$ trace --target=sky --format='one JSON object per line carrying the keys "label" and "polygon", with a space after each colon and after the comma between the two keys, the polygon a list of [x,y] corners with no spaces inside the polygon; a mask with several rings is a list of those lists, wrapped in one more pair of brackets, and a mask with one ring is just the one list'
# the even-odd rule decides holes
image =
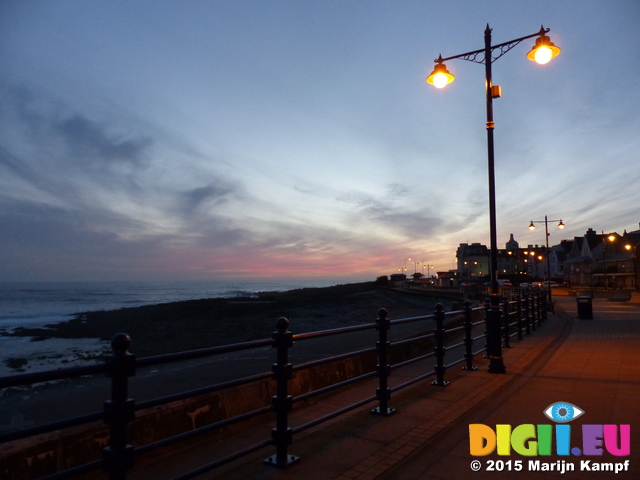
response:
{"label": "sky", "polygon": [[640,228],[640,91],[637,87],[640,65],[640,3],[636,0],[528,1],[297,1],[288,1],[0,0],[0,281],[131,280],[197,280],[246,277],[327,277],[362,282],[403,269],[446,271],[453,268],[459,243],[489,243],[487,151],[484,66],[458,59],[446,63],[456,81],[441,90],[425,83],[439,54],[448,57],[483,48],[485,27],[490,24],[494,45],[537,33],[543,24],[562,53],[543,67],[525,59],[536,38],[523,41],[493,63],[493,84],[502,86],[502,97],[493,101],[498,246],[503,248],[511,233],[521,245],[544,243],[544,227],[529,231],[529,221],[564,220],[565,230],[551,229],[550,244],[583,235],[588,228],[606,232]]}

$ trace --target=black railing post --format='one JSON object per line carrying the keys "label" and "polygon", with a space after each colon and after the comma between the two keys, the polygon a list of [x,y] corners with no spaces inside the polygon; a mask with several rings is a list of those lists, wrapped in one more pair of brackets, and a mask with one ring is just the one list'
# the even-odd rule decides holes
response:
{"label": "black railing post", "polygon": [[465,333],[465,337],[464,341],[465,347],[465,353],[466,365],[462,367],[464,370],[468,370],[472,371],[477,370],[477,367],[473,366],[473,357],[474,359],[473,350],[472,325],[472,313],[471,302],[467,300],[464,303],[464,308],[463,306],[465,321],[464,319]]}
{"label": "black railing post", "polygon": [[536,308],[536,320],[538,323],[538,327],[542,327],[542,308],[540,298],[542,296],[538,293],[536,296],[535,302]]}
{"label": "black railing post", "polygon": [[529,296],[529,319],[531,331],[536,331],[536,318],[535,297],[533,293]]}
{"label": "black railing post", "polygon": [[104,422],[110,425],[110,433],[109,446],[103,449],[104,468],[109,474],[109,480],[125,480],[127,470],[132,468],[134,463],[134,447],[126,442],[127,424],[135,418],[135,401],[128,398],[128,378],[135,375],[136,367],[136,357],[127,351],[132,339],[125,333],[118,333],[111,340],[113,355],[105,361],[108,368],[106,376],[111,378],[111,400],[104,401]]}
{"label": "black railing post", "polygon": [[523,309],[523,318],[525,326],[525,331],[526,335],[531,335],[530,318],[530,308],[529,295],[524,293],[523,298],[523,304],[524,302]]}
{"label": "black railing post", "polygon": [[544,300],[546,296],[544,292],[538,296],[538,325],[541,326],[544,319],[545,312],[544,307]]}
{"label": "black railing post", "polygon": [[272,403],[275,409],[276,417],[276,428],[272,429],[272,435],[276,448],[276,454],[271,456],[264,460],[265,464],[271,465],[283,468],[299,460],[298,456],[288,455],[287,448],[292,442],[293,438],[292,429],[288,427],[288,414],[292,409],[292,396],[288,395],[288,382],[293,376],[292,364],[288,363],[288,351],[293,345],[293,334],[288,331],[289,322],[288,318],[280,317],[276,323],[277,330],[271,335],[275,341],[273,347],[277,349],[277,363],[272,365],[272,371],[277,384],[277,395],[272,398]]}
{"label": "black railing post", "polygon": [[431,383],[432,385],[439,386],[447,386],[449,382],[444,381],[444,375],[446,367],[445,368],[444,361],[445,350],[444,343],[444,317],[445,317],[443,305],[439,302],[436,306],[435,316],[436,324],[436,329],[434,330],[436,341],[435,353],[436,361],[435,371],[437,380]]}
{"label": "black railing post", "polygon": [[485,297],[484,305],[485,335],[485,354],[482,358],[489,358],[489,324],[490,324],[489,320],[491,309],[491,302],[489,297]]}
{"label": "black railing post", "polygon": [[541,325],[540,320],[540,295],[536,294],[534,298],[534,325],[538,327],[542,326]]}
{"label": "black railing post", "polygon": [[523,309],[522,302],[523,304],[522,292],[519,292],[517,296],[517,322],[518,340],[523,340],[523,328],[522,323]]}
{"label": "black railing post", "polygon": [[379,379],[379,386],[376,390],[376,396],[379,401],[379,407],[372,410],[373,414],[390,415],[396,410],[387,406],[391,395],[391,391],[388,387],[388,378],[390,375],[390,367],[388,357],[390,346],[388,339],[388,332],[390,328],[390,321],[386,308],[381,308],[378,312],[378,317],[376,321],[376,328],[379,333],[379,338],[376,344],[377,354],[378,358],[377,371]]}
{"label": "black railing post", "polygon": [[503,305],[503,316],[504,326],[503,324],[504,332],[504,348],[511,348],[510,341],[510,302],[505,298]]}

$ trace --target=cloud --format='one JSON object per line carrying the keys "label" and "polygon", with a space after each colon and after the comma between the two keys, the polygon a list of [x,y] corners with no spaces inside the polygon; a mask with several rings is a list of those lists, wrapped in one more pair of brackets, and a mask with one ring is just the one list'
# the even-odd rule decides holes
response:
{"label": "cloud", "polygon": [[126,139],[108,133],[106,128],[98,122],[90,120],[78,114],[61,120],[54,121],[52,126],[54,131],[64,139],[72,155],[88,160],[105,161],[115,160],[133,163],[138,165],[142,163],[146,152],[153,142],[149,137]]}
{"label": "cloud", "polygon": [[432,233],[444,224],[444,220],[433,213],[423,203],[422,195],[413,195],[410,189],[406,186],[394,183],[386,186],[383,193],[379,198],[363,193],[342,195],[337,200],[344,203],[354,205],[357,210],[352,214],[352,218],[363,219],[371,225],[367,228],[374,229],[374,234],[379,234],[375,229],[379,228],[386,232],[390,231],[408,238],[415,238],[416,234]]}
{"label": "cloud", "polygon": [[182,193],[183,204],[186,212],[192,212],[200,207],[204,205],[219,205],[224,203],[237,192],[238,187],[230,182],[222,179],[218,179],[215,184],[210,184],[202,187],[198,187]]}
{"label": "cloud", "polygon": [[[92,120],[87,114],[76,111],[44,92],[32,90],[26,87],[17,88],[0,85],[0,100],[4,106],[0,111],[0,160],[13,178],[21,180],[4,193],[15,196],[24,196],[17,193],[27,184],[29,190],[39,191],[41,196],[54,196],[60,202],[77,203],[86,191],[131,189],[137,186],[137,175],[145,169],[151,161],[156,140],[139,125],[123,128],[106,119],[107,115],[94,113],[95,118],[102,116],[103,120]],[[123,114],[121,124],[132,124]]]}

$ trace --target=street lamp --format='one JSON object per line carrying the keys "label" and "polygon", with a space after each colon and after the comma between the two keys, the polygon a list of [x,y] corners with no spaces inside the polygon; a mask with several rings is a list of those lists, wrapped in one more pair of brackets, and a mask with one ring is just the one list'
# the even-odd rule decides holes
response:
{"label": "street lamp", "polygon": [[411,261],[411,258],[406,258],[404,261],[404,270],[403,272],[406,276],[407,272],[406,263],[407,261]]}
{"label": "street lamp", "polygon": [[423,263],[423,271],[424,273],[424,268],[426,265],[427,269],[427,277],[429,280],[430,276],[430,268],[434,266],[434,265],[427,263]]}
{"label": "street lamp", "polygon": [[628,251],[633,251],[632,263],[633,267],[633,271],[634,275],[633,280],[634,285],[633,286],[637,288],[640,284],[638,281],[639,276],[638,273],[637,250],[637,248],[640,243],[636,243],[635,245],[625,244],[624,248]]}
{"label": "street lamp", "polygon": [[550,282],[551,282],[550,262],[549,247],[549,238],[550,234],[548,230],[548,223],[551,222],[553,223],[558,222],[558,229],[565,229],[565,225],[560,218],[560,220],[548,220],[546,214],[544,221],[531,221],[528,228],[532,231],[536,228],[535,223],[545,223],[546,245],[547,265],[546,274],[548,295],[548,299],[551,304],[552,298],[552,294]]}
{"label": "street lamp", "polygon": [[[560,53],[560,49],[552,43],[546,35],[549,31],[542,26],[539,32],[507,42],[491,46],[491,30],[488,23],[484,33],[484,48],[469,52],[445,58],[440,55],[435,61],[436,65],[432,73],[425,80],[439,89],[454,81],[454,77],[447,69],[444,62],[455,59],[461,59],[485,65],[486,89],[486,104],[487,120],[486,125],[488,145],[489,208],[490,224],[490,239],[491,243],[490,254],[491,298],[491,309],[488,321],[488,335],[487,344],[492,347],[487,354],[490,358],[489,371],[493,373],[506,373],[501,353],[500,326],[500,317],[497,274],[497,237],[495,197],[494,152],[493,132],[494,128],[492,100],[501,96],[500,86],[494,86],[492,82],[492,63],[498,59],[524,40],[535,37],[539,37],[534,46],[527,55],[528,59],[543,64]],[[493,56],[496,50],[498,55]]]}
{"label": "street lamp", "polygon": [[[607,290],[607,278],[606,255],[606,245],[604,232],[602,231],[603,254],[603,273],[604,285],[604,289]],[[611,242],[615,241],[616,237],[612,234],[609,234],[606,238]]]}

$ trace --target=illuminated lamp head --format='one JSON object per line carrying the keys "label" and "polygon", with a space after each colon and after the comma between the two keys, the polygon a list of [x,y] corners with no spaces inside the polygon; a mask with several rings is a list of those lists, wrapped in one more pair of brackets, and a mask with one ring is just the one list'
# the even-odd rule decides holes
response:
{"label": "illuminated lamp head", "polygon": [[447,69],[442,60],[441,56],[440,56],[432,72],[426,79],[427,83],[434,85],[437,88],[442,88],[448,84],[454,81],[454,77]]}
{"label": "illuminated lamp head", "polygon": [[551,42],[549,37],[544,34],[537,38],[535,45],[528,53],[526,58],[539,64],[545,64],[558,55],[562,50]]}

